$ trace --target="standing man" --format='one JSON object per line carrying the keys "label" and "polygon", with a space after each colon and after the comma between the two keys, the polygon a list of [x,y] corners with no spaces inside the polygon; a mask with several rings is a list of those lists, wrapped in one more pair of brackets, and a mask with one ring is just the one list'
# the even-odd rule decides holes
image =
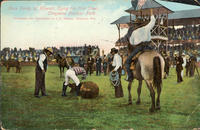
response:
{"label": "standing man", "polygon": [[92,70],[94,62],[94,58],[93,60],[92,55],[89,55],[89,58],[87,60],[87,75],[90,70],[90,76],[92,74]]}
{"label": "standing man", "polygon": [[164,70],[166,74],[166,76],[169,76],[170,64],[170,58],[168,54],[167,53],[164,57],[165,65]]}
{"label": "standing man", "polygon": [[96,76],[100,76],[101,74],[101,66],[102,60],[99,55],[97,55],[96,62]]}
{"label": "standing man", "polygon": [[108,67],[108,72],[107,70],[108,73],[111,72],[111,71],[113,67],[112,68],[113,55],[112,55],[109,53],[107,57],[108,57],[108,63],[107,61]]}
{"label": "standing man", "polygon": [[47,70],[47,57],[49,57],[52,53],[53,55],[53,49],[51,48],[48,48],[44,49],[42,54],[40,54],[38,59],[37,62],[36,68],[35,71],[35,89],[34,96],[38,98],[39,98],[39,92],[41,89],[42,96],[48,96],[46,95],[45,86],[45,73]]}
{"label": "standing man", "polygon": [[121,78],[122,64],[122,59],[118,53],[118,50],[114,48],[111,49],[111,54],[114,56],[112,66],[115,68],[111,71],[114,72],[116,72],[117,71],[119,75],[119,85],[118,86],[114,86],[115,88],[115,97],[118,98],[125,96],[123,95],[123,91],[121,83]]}
{"label": "standing man", "polygon": [[107,74],[108,59],[107,60],[106,55],[104,55],[103,62],[103,66],[104,76],[108,75]]}
{"label": "standing man", "polygon": [[[183,65],[182,63],[183,68],[185,68],[186,64],[186,57],[184,53],[182,55],[183,61]],[[184,75],[184,69],[183,69],[181,73],[182,78]]]}
{"label": "standing man", "polygon": [[185,65],[186,73],[187,78],[188,76],[189,71],[190,67],[190,64],[189,55],[187,55],[186,58],[186,67]]}
{"label": "standing man", "polygon": [[183,81],[181,74],[181,73],[183,69],[183,65],[182,67],[183,62],[184,62],[182,57],[180,53],[179,57],[176,58],[176,65],[177,79],[178,84],[179,83]]}

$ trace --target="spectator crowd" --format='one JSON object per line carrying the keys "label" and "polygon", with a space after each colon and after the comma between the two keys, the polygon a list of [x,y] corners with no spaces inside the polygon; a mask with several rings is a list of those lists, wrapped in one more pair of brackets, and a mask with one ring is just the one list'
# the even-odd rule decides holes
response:
{"label": "spectator crowd", "polygon": [[200,34],[199,36],[200,32],[200,26],[188,26],[181,28],[177,29],[173,28],[169,28],[168,31],[169,37],[168,35],[169,40],[193,40],[200,39]]}
{"label": "spectator crowd", "polygon": [[[43,49],[37,49],[29,47],[31,48],[23,50],[20,48],[21,49],[13,48],[6,48],[2,49],[0,53],[1,55],[1,61],[14,60],[16,60],[22,62],[32,62],[37,61],[38,56],[42,53]],[[86,43],[84,46],[74,47],[59,47],[61,48],[52,47],[54,54],[59,54],[64,57],[68,56],[72,56],[77,63],[78,59],[77,57],[81,56],[85,56],[90,54],[94,49],[98,49],[99,51],[99,47],[98,46],[94,46],[88,45],[87,47]],[[53,58],[50,58],[50,60],[53,60]]]}

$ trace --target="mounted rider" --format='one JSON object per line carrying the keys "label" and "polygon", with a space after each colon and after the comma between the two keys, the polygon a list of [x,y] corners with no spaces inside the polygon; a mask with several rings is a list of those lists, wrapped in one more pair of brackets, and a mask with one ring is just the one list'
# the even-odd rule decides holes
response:
{"label": "mounted rider", "polygon": [[125,37],[134,48],[133,50],[128,57],[125,63],[126,71],[127,69],[128,79],[126,80],[131,81],[135,78],[134,77],[133,74],[131,70],[131,65],[133,57],[135,57],[139,52],[143,52],[145,50],[152,50],[153,48],[150,43],[151,43],[151,28],[152,30],[155,24],[156,20],[153,14],[153,10],[151,9],[150,11],[151,15],[151,19],[149,23],[144,26],[143,26],[139,28],[135,29],[132,27],[129,28],[128,32],[125,36]]}

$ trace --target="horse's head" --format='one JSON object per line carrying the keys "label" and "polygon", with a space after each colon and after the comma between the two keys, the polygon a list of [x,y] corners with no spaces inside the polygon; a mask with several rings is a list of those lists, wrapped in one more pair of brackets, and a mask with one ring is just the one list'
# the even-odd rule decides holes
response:
{"label": "horse's head", "polygon": [[69,68],[74,66],[74,61],[72,57],[66,57],[66,67]]}
{"label": "horse's head", "polygon": [[3,60],[2,60],[0,64],[2,66],[6,66],[7,62]]}
{"label": "horse's head", "polygon": [[60,54],[56,54],[55,56],[54,54],[54,59],[55,57],[57,64],[62,58]]}

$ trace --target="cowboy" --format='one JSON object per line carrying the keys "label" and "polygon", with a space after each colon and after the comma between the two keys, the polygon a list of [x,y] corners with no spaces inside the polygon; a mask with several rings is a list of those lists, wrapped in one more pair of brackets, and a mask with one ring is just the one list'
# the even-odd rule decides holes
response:
{"label": "cowboy", "polygon": [[125,64],[126,70],[127,70],[128,78],[128,79],[126,80],[131,81],[134,79],[133,74],[130,68],[131,67],[132,59],[136,54],[145,50],[150,50],[154,49],[150,46],[151,36],[151,29],[154,27],[156,20],[153,14],[153,10],[151,9],[150,11],[151,15],[151,19],[149,23],[144,26],[141,27],[134,30],[133,27],[130,27],[127,34],[125,36],[126,40],[127,38],[129,42],[132,46],[135,46],[135,48],[128,57]]}
{"label": "cowboy", "polygon": [[39,98],[39,92],[41,89],[42,96],[47,96],[45,89],[45,73],[47,70],[47,59],[51,54],[52,56],[53,52],[52,48],[47,48],[45,49],[44,49],[42,54],[40,54],[38,59],[37,62],[36,68],[35,71],[35,77],[36,75],[35,82],[35,89],[34,96],[38,98]]}
{"label": "cowboy", "polygon": [[119,98],[124,96],[123,93],[123,91],[121,83],[121,78],[122,64],[122,59],[120,55],[118,53],[118,49],[112,48],[110,53],[114,56],[112,64],[112,66],[115,68],[111,71],[114,72],[118,72],[119,76],[119,85],[118,86],[114,86],[115,88],[115,97]]}
{"label": "cowboy", "polygon": [[78,96],[80,93],[80,89],[82,84],[81,83],[78,77],[76,76],[81,75],[82,75],[82,80],[86,79],[86,72],[84,68],[82,67],[73,67],[69,69],[66,71],[65,77],[65,81],[63,83],[62,96],[66,96],[66,92],[67,88],[69,85],[69,80],[72,79],[76,85],[76,95]]}

